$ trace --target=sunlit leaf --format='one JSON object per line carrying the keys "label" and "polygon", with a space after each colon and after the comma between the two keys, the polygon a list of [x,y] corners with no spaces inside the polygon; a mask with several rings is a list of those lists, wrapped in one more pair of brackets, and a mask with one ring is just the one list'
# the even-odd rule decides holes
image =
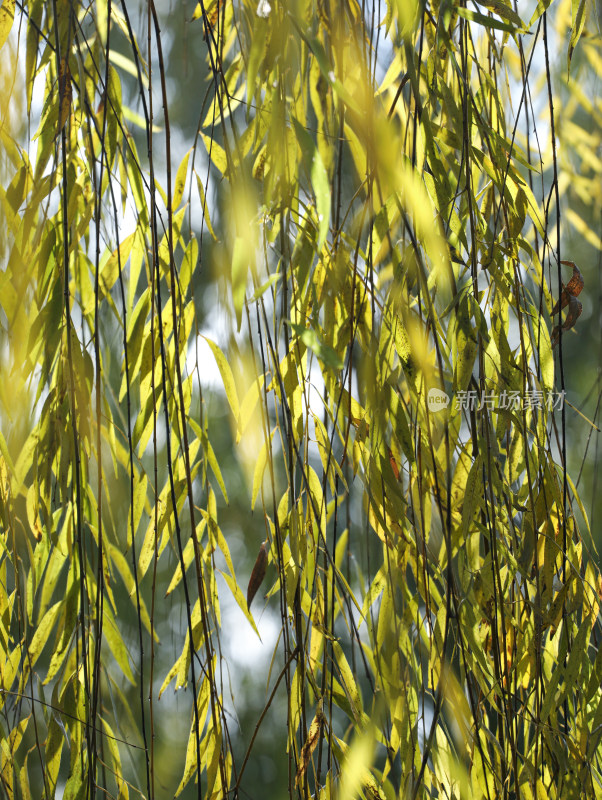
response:
{"label": "sunlit leaf", "polygon": [[199,175],[195,172],[197,183],[197,187],[201,204],[202,205],[204,221],[210,234],[215,241],[217,238],[212,225],[209,212],[209,208],[206,199],[202,181]]}
{"label": "sunlit leaf", "polygon": [[570,69],[571,60],[575,49],[583,31],[585,24],[585,20],[586,0],[572,0],[571,5],[572,26],[570,39],[567,56],[567,69]]}
{"label": "sunlit leaf", "polygon": [[177,172],[173,189],[173,193],[172,208],[177,209],[181,203],[186,183],[188,171],[188,166],[190,155],[190,151],[188,151],[184,157],[179,167]]}
{"label": "sunlit leaf", "polygon": [[[204,142],[212,162],[222,175],[226,174],[228,167],[228,163],[225,150],[216,142],[204,133],[199,133]],[[197,175],[197,184],[199,187],[199,179]],[[201,200],[203,203],[203,198]]]}
{"label": "sunlit leaf", "polygon": [[9,35],[13,25],[14,20],[15,0],[4,0],[0,9],[0,48],[4,45]]}
{"label": "sunlit leaf", "polygon": [[304,164],[310,175],[312,187],[316,198],[316,208],[318,217],[319,231],[317,247],[320,251],[328,233],[330,213],[330,201],[331,197],[329,180],[320,154],[312,138],[301,124],[293,117],[296,136],[302,149]]}
{"label": "sunlit leaf", "polygon": [[289,322],[290,325],[302,342],[319,357],[322,362],[333,369],[338,370],[343,369],[343,361],[330,346],[320,341],[318,335],[313,329],[309,329],[297,323]]}
{"label": "sunlit leaf", "polygon": [[203,336],[210,348],[214,356],[221,375],[227,399],[235,419],[238,423],[240,416],[240,410],[238,396],[231,368],[222,351],[212,340],[205,336]]}

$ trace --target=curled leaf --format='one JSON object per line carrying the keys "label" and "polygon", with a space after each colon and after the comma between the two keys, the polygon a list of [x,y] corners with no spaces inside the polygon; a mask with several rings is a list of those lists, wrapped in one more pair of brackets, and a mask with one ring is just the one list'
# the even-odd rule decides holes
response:
{"label": "curled leaf", "polygon": [[268,540],[265,540],[261,546],[252,571],[248,585],[247,596],[247,605],[250,611],[252,601],[260,586],[265,576],[268,558]]}
{"label": "curled leaf", "polygon": [[560,263],[566,266],[571,266],[573,269],[573,274],[567,285],[563,285],[562,292],[560,298],[555,305],[552,311],[552,316],[557,313],[568,305],[571,296],[575,297],[579,295],[584,286],[584,281],[581,272],[574,262],[570,261],[561,261]]}
{"label": "curled leaf", "polygon": [[584,281],[581,272],[574,262],[570,261],[561,261],[561,264],[572,267],[573,271],[572,277],[565,288],[570,295],[578,296],[584,287]]}
{"label": "curled leaf", "polygon": [[299,760],[295,780],[295,785],[299,786],[306,772],[312,755],[319,740],[320,734],[325,720],[322,710],[322,702],[321,700],[318,709],[309,729],[307,737],[302,749]]}
{"label": "curled leaf", "polygon": [[[571,295],[569,296],[568,307],[569,307],[566,319],[562,325],[562,330],[570,330],[575,324],[582,311],[582,304],[575,296]],[[552,348],[558,343],[560,326],[556,325],[552,332]]]}

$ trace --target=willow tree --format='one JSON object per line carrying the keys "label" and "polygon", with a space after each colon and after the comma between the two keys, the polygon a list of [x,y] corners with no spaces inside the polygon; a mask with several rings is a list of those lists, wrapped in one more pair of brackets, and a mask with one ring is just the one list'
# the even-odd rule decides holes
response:
{"label": "willow tree", "polygon": [[[185,147],[169,119],[175,95],[161,24],[154,2],[4,1],[0,9],[2,64],[0,484],[0,777],[4,798],[249,797],[260,791],[250,778],[259,740],[269,727],[290,798],[563,798],[599,795],[602,724],[602,654],[598,652],[600,583],[586,511],[567,469],[571,425],[582,402],[566,385],[566,352],[575,352],[587,323],[580,309],[594,287],[563,247],[569,224],[596,246],[601,241],[584,211],[599,201],[600,104],[581,87],[600,71],[598,35],[585,3],[544,0],[526,11],[507,0],[464,2],[204,2],[184,9],[187,47],[206,57],[208,78],[186,102],[199,121]],[[252,725],[237,725],[235,715],[244,705],[227,645],[261,629],[270,614],[281,631],[255,686],[263,704]],[[183,739],[170,703],[176,692],[188,715]],[[207,322],[205,297],[218,298],[220,326]],[[232,514],[248,522],[245,539],[232,533]],[[235,629],[222,625],[222,610],[238,608]],[[224,433],[216,392],[227,404],[230,430]],[[221,376],[218,390],[204,380],[211,370]],[[560,83],[572,98],[559,111]],[[577,191],[582,211],[562,198]]]}

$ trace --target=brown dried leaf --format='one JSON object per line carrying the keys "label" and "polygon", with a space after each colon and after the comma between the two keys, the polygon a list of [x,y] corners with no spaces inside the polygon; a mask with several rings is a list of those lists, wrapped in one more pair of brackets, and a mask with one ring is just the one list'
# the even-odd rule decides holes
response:
{"label": "brown dried leaf", "polygon": [[[577,297],[570,295],[568,303],[568,311],[567,316],[562,326],[562,330],[570,330],[575,324],[582,311],[582,305],[580,301],[575,298]],[[559,327],[557,324],[552,331],[552,347],[555,347],[559,338]]]}
{"label": "brown dried leaf", "polygon": [[72,100],[72,94],[71,75],[69,65],[67,60],[64,56],[59,63],[59,98],[60,108],[59,115],[58,132],[60,132],[64,126],[70,115]]}
{"label": "brown dried leaf", "polygon": [[397,481],[399,481],[400,477],[400,472],[399,467],[396,461],[393,452],[389,447],[388,451],[389,459],[392,470]]}
{"label": "brown dried leaf", "polygon": [[567,285],[563,285],[561,296],[555,305],[552,311],[552,315],[554,315],[567,306],[571,296],[575,297],[579,295],[584,286],[584,280],[580,271],[574,262],[570,261],[561,261],[560,263],[566,266],[571,266],[573,270],[572,276]]}
{"label": "brown dried leaf", "polygon": [[259,588],[265,576],[268,558],[268,542],[266,539],[261,546],[252,571],[248,585],[247,596],[247,603],[249,610],[253,599]]}

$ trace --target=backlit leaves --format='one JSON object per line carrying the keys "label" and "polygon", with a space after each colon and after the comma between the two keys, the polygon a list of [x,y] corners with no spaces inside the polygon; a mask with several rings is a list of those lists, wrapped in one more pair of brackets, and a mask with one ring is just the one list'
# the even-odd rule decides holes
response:
{"label": "backlit leaves", "polygon": [[4,0],[0,9],[0,48],[4,45],[9,35],[14,22],[15,0]]}
{"label": "backlit leaves", "polygon": [[[109,796],[154,795],[221,797],[255,793],[247,771],[266,731],[287,745],[269,749],[293,796],[568,796],[578,790],[595,797],[592,777],[600,773],[601,663],[597,650],[602,583],[594,561],[581,481],[569,476],[574,457],[571,408],[581,406],[577,385],[564,411],[555,402],[567,388],[559,352],[586,338],[591,302],[586,262],[564,286],[556,213],[589,245],[600,245],[588,208],[599,195],[599,113],[584,87],[601,71],[584,3],[540,2],[529,23],[505,0],[463,5],[389,2],[373,21],[355,0],[325,11],[321,3],[198,3],[186,42],[207,61],[196,92],[185,99],[197,121],[192,134],[178,127],[172,70],[183,47],[160,47],[178,30],[151,5],[138,41],[129,5],[28,2],[15,30],[15,2],[0,6],[0,46],[8,66],[2,80],[0,198],[5,224],[0,243],[0,699],[3,705],[2,777],[9,796],[82,796],[93,788]],[[545,69],[551,19],[570,66],[579,43],[585,80],[574,81],[551,136],[547,89],[558,90]],[[264,654],[276,629],[274,649],[254,662],[245,649],[245,628]],[[259,592],[267,598],[256,621],[250,609]],[[259,715],[248,727],[249,696]],[[186,722],[174,727],[172,701]]]}

